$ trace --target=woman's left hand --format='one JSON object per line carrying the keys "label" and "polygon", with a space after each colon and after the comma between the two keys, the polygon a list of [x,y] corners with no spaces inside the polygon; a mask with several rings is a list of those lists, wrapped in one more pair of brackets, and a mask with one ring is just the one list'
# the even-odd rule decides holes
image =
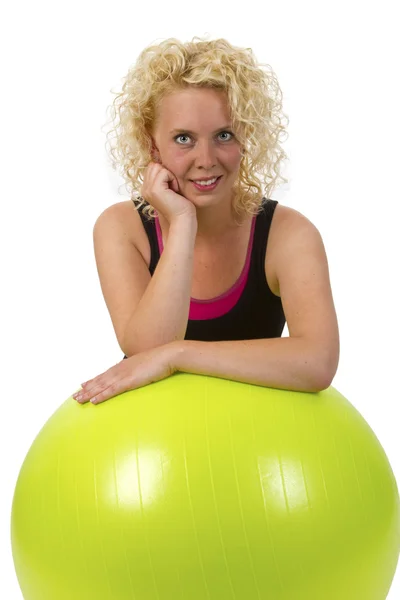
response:
{"label": "woman's left hand", "polygon": [[85,382],[83,389],[73,394],[72,397],[82,404],[90,401],[94,404],[100,403],[126,391],[138,388],[147,384],[161,380],[173,374],[177,369],[175,365],[176,347],[174,344],[166,344],[147,351],[141,352],[121,361],[103,373]]}

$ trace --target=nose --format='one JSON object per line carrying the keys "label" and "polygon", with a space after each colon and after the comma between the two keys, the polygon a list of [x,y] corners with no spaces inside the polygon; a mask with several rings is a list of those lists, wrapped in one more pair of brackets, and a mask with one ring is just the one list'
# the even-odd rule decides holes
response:
{"label": "nose", "polygon": [[203,141],[198,141],[197,146],[195,152],[195,167],[204,169],[205,171],[213,169],[216,164],[215,151],[214,145],[212,141],[205,140]]}

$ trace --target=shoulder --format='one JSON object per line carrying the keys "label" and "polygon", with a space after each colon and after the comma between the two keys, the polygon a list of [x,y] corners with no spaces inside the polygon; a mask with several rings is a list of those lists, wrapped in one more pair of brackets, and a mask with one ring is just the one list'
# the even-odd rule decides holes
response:
{"label": "shoulder", "polygon": [[273,219],[274,223],[273,239],[276,250],[275,259],[275,264],[292,256],[293,253],[301,249],[305,251],[323,247],[322,237],[316,225],[307,217],[296,209],[278,204],[276,207]]}
{"label": "shoulder", "polygon": [[95,223],[95,229],[97,225],[108,228],[112,228],[119,234],[122,239],[131,243],[141,254],[147,264],[150,260],[150,249],[147,236],[139,213],[132,200],[118,202],[109,206],[100,214]]}
{"label": "shoulder", "polygon": [[266,253],[265,266],[269,270],[276,285],[274,286],[279,296],[279,277],[278,272],[285,268],[285,261],[290,260],[290,253],[299,250],[299,244],[306,243],[307,240],[322,243],[320,234],[316,226],[304,215],[296,209],[278,203],[275,208],[271,224],[268,242],[268,252]]}
{"label": "shoulder", "polygon": [[309,219],[295,209],[278,203],[275,207],[270,227],[265,258],[265,271],[269,285],[274,295],[280,297],[279,279],[278,274],[280,264],[282,269],[282,256],[284,256],[289,246],[296,243],[295,238],[299,235],[303,235],[307,236],[307,232],[312,229],[316,229]]}
{"label": "shoulder", "polygon": [[315,227],[307,217],[297,210],[279,203],[275,207],[272,224],[273,222],[274,235],[277,239],[278,242],[279,234],[286,233],[290,230],[293,231],[303,227]]}
{"label": "shoulder", "polygon": [[121,201],[111,205],[104,209],[95,222],[101,221],[105,221],[126,223],[128,228],[133,224],[135,224],[139,221],[140,223],[140,217],[132,201],[128,200],[129,201]]}

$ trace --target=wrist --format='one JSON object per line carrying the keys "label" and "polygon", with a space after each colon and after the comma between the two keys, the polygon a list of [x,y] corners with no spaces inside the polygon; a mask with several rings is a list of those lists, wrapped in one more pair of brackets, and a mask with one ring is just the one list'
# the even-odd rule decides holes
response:
{"label": "wrist", "polygon": [[167,344],[169,352],[170,360],[170,365],[174,371],[179,370],[181,364],[181,360],[186,350],[187,346],[187,340],[175,340]]}
{"label": "wrist", "polygon": [[198,225],[196,212],[195,211],[192,213],[182,214],[178,216],[173,218],[169,224],[169,229],[172,230],[177,229],[181,230],[183,228],[188,229],[196,233]]}

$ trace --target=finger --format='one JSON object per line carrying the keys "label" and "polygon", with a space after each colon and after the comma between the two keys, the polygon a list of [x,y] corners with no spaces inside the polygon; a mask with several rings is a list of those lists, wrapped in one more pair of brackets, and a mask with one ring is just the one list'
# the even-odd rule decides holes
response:
{"label": "finger", "polygon": [[84,403],[89,401],[96,393],[106,388],[110,384],[110,380],[107,382],[99,377],[97,377],[92,380],[86,381],[86,386],[74,393],[72,397],[80,403]]}
{"label": "finger", "polygon": [[178,182],[175,177],[172,181],[172,188],[174,192],[179,193],[180,191]]}
{"label": "finger", "polygon": [[[121,378],[121,375],[116,368],[120,364],[124,365],[124,361],[121,361],[117,364],[98,376],[85,382],[85,387],[81,383],[82,389],[73,394],[74,399],[81,403],[88,402],[92,398],[110,386]],[[79,398],[76,397],[79,393]]]}
{"label": "finger", "polygon": [[81,391],[72,396],[79,404],[83,404],[89,401],[90,398],[85,394],[86,393]]}
{"label": "finger", "polygon": [[92,379],[88,380],[81,385],[83,392],[88,392],[94,395],[99,389],[103,389],[108,386],[111,382],[111,380],[115,374],[115,371],[113,374],[113,370],[119,363]]}
{"label": "finger", "polygon": [[111,398],[128,389],[126,385],[124,387],[123,381],[119,381],[112,384],[107,388],[101,391],[91,398],[90,402],[94,404],[98,404],[103,402]]}
{"label": "finger", "polygon": [[83,388],[72,396],[81,404],[87,402],[97,394],[107,388],[112,383],[110,379],[106,380],[96,378],[84,388]]}

